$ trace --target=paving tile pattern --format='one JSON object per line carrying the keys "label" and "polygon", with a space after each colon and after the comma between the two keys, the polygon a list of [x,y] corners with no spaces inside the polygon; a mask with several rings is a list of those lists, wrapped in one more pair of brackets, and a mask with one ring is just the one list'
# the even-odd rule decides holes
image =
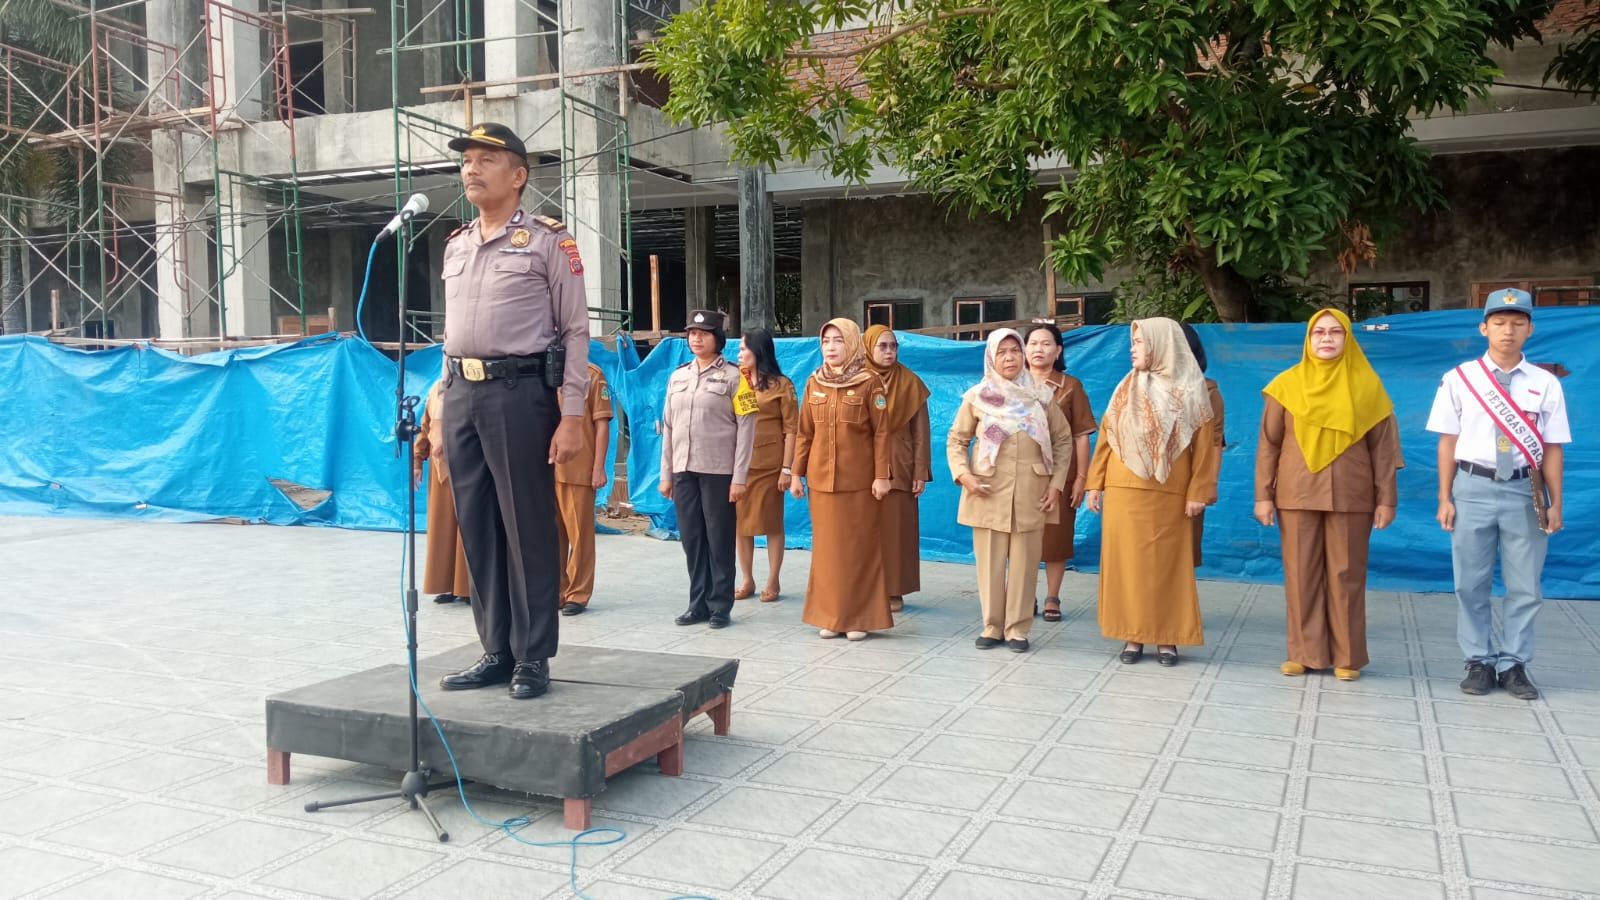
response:
{"label": "paving tile pattern", "polygon": [[[564,642],[740,657],[732,735],[716,738],[703,720],[692,724],[682,777],[666,778],[646,763],[614,779],[596,802],[596,824],[625,830],[623,841],[579,850],[578,886],[597,900],[670,897],[932,900],[971,898],[1217,898],[1225,900],[1600,898],[1600,603],[1550,602],[1542,614],[1536,676],[1547,697],[1534,703],[1460,695],[1452,597],[1374,592],[1369,599],[1372,665],[1360,682],[1280,677],[1284,611],[1280,587],[1202,583],[1207,646],[1187,649],[1178,669],[1121,665],[1095,625],[1093,576],[1069,574],[1061,624],[1035,623],[1030,654],[979,650],[972,569],[932,563],[894,631],[861,643],[822,640],[799,620],[808,553],[789,553],[780,603],[740,602],[728,631],[673,626],[687,587],[679,546],[636,536],[601,536],[597,596],[587,616],[561,620]],[[265,784],[262,701],[269,693],[402,659],[399,536],[307,529],[0,518],[0,571],[8,574],[0,634],[0,900],[77,897],[226,898],[569,897],[566,847],[530,847],[475,821],[449,791],[431,797],[453,840],[433,842],[420,816],[391,801],[305,813],[304,802],[392,789],[396,773],[334,760],[295,758],[293,785]],[[556,802],[468,785],[475,811],[490,820],[527,816],[526,841],[567,838]],[[419,633],[425,654],[473,639],[469,610],[422,601]]]}

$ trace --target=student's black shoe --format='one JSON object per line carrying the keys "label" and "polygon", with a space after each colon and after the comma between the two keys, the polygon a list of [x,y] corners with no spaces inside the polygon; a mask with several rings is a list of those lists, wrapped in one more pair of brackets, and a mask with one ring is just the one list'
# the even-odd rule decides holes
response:
{"label": "student's black shoe", "polygon": [[548,689],[550,681],[548,660],[534,660],[517,663],[512,675],[508,692],[512,699],[531,699],[543,695]]}
{"label": "student's black shoe", "polygon": [[1460,689],[1463,693],[1476,696],[1486,695],[1494,686],[1496,678],[1493,668],[1486,663],[1475,661],[1469,661],[1466,667],[1467,674],[1460,684]]}
{"label": "student's black shoe", "polygon": [[1012,639],[1007,642],[1009,651],[1016,653],[1022,653],[1027,652],[1030,646],[1028,640],[1024,639]]}
{"label": "student's black shoe", "polygon": [[1539,698],[1539,691],[1529,678],[1522,664],[1518,664],[1499,674],[1498,679],[1499,685],[1517,699],[1526,700],[1531,700]]}
{"label": "student's black shoe", "polygon": [[444,676],[440,681],[441,688],[448,690],[463,690],[480,688],[504,683],[511,679],[515,661],[508,653],[489,653],[483,655],[474,665],[460,672]]}

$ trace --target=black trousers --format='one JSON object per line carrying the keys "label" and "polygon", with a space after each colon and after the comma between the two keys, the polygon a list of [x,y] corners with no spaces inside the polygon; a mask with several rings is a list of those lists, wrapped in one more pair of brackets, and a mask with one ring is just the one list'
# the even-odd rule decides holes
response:
{"label": "black trousers", "polygon": [[560,574],[554,468],[548,461],[550,443],[561,416],[556,391],[535,377],[472,382],[458,376],[448,376],[442,424],[454,500],[472,586],[471,606],[484,652],[509,653],[519,661],[547,659],[557,652]]}
{"label": "black trousers", "polygon": [[703,614],[730,614],[732,610],[736,559],[736,506],[728,501],[732,474],[703,474],[691,472],[673,473],[673,500],[691,582],[689,610]]}

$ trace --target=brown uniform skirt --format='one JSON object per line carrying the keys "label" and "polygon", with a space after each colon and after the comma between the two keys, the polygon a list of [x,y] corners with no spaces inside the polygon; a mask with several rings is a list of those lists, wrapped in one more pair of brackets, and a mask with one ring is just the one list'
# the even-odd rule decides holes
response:
{"label": "brown uniform skirt", "polygon": [[1077,510],[1067,505],[1068,497],[1064,492],[1061,502],[1060,523],[1046,525],[1043,531],[1042,546],[1042,561],[1047,563],[1068,561],[1074,557],[1075,522]]}
{"label": "brown uniform skirt", "polygon": [[1099,622],[1103,636],[1135,642],[1174,645],[1199,645],[1204,642],[1193,562],[1194,525],[1185,514],[1186,495],[1112,486],[1105,491],[1099,583]]}
{"label": "brown uniform skirt", "polygon": [[882,630],[893,626],[884,577],[883,555],[878,542],[871,537],[880,533],[881,503],[867,490],[836,493],[814,490],[809,493],[813,535],[812,557],[802,620],[812,626],[837,632]]}
{"label": "brown uniform skirt", "polygon": [[784,532],[784,493],[778,489],[778,481],[781,473],[780,469],[759,470],[751,469],[747,477],[747,494],[736,504],[737,536],[749,537],[780,534]]}
{"label": "brown uniform skirt", "polygon": [[902,596],[920,591],[920,528],[918,498],[908,491],[891,490],[881,502],[882,512],[882,550],[887,593],[891,596]]}
{"label": "brown uniform skirt", "polygon": [[427,594],[452,594],[463,597],[470,596],[470,581],[449,479],[430,472],[427,477],[429,485],[424,574],[422,589]]}

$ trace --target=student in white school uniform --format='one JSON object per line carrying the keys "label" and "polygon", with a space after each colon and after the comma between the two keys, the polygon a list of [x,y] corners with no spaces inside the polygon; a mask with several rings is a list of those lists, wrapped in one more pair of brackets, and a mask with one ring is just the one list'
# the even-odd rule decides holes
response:
{"label": "student in white school uniform", "polygon": [[[1540,581],[1549,536],[1562,528],[1563,445],[1571,439],[1563,391],[1556,376],[1528,362],[1521,349],[1533,330],[1531,294],[1508,288],[1489,294],[1479,330],[1488,340],[1488,352],[1446,373],[1436,394],[1426,429],[1439,434],[1439,523],[1451,536],[1455,588],[1458,600],[1458,639],[1467,664],[1461,691],[1483,696],[1497,684],[1519,699],[1532,700],[1540,695],[1525,671],[1534,654],[1535,619],[1542,602]],[[1506,591],[1499,634],[1495,630],[1490,596],[1497,550]],[[1548,491],[1547,513],[1542,524],[1531,485],[1539,472]]]}

